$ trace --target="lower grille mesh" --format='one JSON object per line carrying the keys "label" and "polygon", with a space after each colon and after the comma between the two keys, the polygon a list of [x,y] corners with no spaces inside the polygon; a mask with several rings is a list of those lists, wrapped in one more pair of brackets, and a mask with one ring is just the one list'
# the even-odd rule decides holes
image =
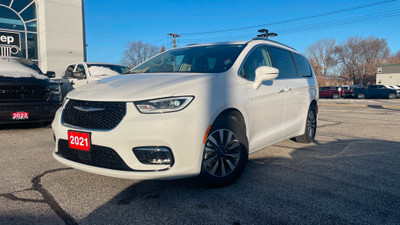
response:
{"label": "lower grille mesh", "polygon": [[[112,149],[107,147],[94,145],[91,146],[90,152],[80,151],[82,150],[77,150],[69,148],[69,144],[67,140],[60,139],[58,142],[58,150],[57,154],[69,160],[80,163],[88,165],[93,166],[110,169],[125,171],[135,171],[127,166],[120,156]],[[81,157],[85,154],[85,157]]]}

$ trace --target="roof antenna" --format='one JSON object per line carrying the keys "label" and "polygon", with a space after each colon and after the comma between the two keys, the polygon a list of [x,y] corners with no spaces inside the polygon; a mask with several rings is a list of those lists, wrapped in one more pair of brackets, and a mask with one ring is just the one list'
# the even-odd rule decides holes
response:
{"label": "roof antenna", "polygon": [[268,37],[275,37],[279,35],[276,33],[269,33],[268,29],[262,29],[258,30],[259,33],[263,33],[256,36],[259,38],[264,38],[268,39]]}

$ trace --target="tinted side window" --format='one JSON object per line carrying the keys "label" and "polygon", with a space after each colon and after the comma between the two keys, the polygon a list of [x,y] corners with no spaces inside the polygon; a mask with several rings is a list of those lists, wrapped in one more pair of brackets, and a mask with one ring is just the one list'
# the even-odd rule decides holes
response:
{"label": "tinted side window", "polygon": [[68,67],[65,72],[64,77],[65,78],[71,78],[72,76],[75,65],[72,65],[68,66]]}
{"label": "tinted side window", "polygon": [[295,60],[299,74],[300,77],[311,77],[312,75],[312,73],[310,65],[307,59],[299,54],[293,53],[293,56]]}
{"label": "tinted side window", "polygon": [[273,63],[273,66],[278,69],[279,69],[279,74],[278,79],[286,79],[297,78],[297,71],[292,57],[290,52],[279,48],[273,47],[269,47]]}
{"label": "tinted side window", "polygon": [[86,75],[85,71],[85,67],[81,64],[79,64],[76,69],[76,72],[78,72],[84,75]]}
{"label": "tinted side window", "polygon": [[246,59],[245,63],[243,64],[241,69],[239,75],[251,81],[254,81],[255,77],[255,71],[258,67],[263,66],[272,66],[271,60],[268,52],[266,47],[262,46],[264,47],[258,47],[251,52]]}

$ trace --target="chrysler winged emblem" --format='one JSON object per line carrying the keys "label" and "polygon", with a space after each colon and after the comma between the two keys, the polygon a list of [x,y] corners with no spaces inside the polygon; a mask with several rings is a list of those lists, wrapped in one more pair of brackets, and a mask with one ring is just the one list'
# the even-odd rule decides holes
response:
{"label": "chrysler winged emblem", "polygon": [[73,106],[73,108],[75,108],[77,110],[85,112],[93,112],[102,111],[106,109],[104,108],[99,108],[89,107],[77,106]]}

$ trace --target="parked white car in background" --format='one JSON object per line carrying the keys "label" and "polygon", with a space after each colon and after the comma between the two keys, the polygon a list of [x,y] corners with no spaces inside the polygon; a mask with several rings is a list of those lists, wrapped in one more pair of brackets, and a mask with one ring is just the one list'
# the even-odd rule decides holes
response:
{"label": "parked white car in background", "polygon": [[106,77],[122,74],[129,71],[129,68],[125,66],[113,64],[103,63],[89,63],[83,62],[69,65],[63,75],[63,79],[68,79],[71,83],[72,87],[75,88],[83,85],[89,82],[102,79]]}
{"label": "parked white car in background", "polygon": [[52,125],[56,139],[56,146],[53,156],[61,163],[81,170],[114,177],[133,179],[173,179],[200,175],[201,181],[212,186],[223,186],[234,182],[244,170],[248,155],[282,140],[295,137],[298,142],[311,143],[316,135],[318,104],[318,89],[315,76],[306,58],[290,47],[265,39],[255,39],[250,41],[197,45],[168,50],[154,57],[133,69],[131,75],[115,76],[90,83],[69,93],[62,107],[58,112]]}

